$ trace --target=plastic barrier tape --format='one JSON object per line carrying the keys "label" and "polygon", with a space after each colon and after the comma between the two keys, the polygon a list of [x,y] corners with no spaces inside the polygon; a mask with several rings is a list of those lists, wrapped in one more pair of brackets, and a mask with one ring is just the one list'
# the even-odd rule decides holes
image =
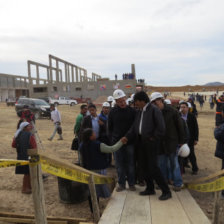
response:
{"label": "plastic barrier tape", "polygon": [[[88,184],[89,180],[90,174],[77,170],[71,168],[63,167],[63,165],[58,165],[53,162],[49,161],[45,159],[42,158],[40,159],[42,170],[56,176],[75,181]],[[34,161],[34,162],[29,163],[29,161],[16,160],[12,160],[0,159],[0,168],[3,167],[17,166],[24,165],[29,165],[27,164],[34,165],[38,163],[39,162]],[[95,176],[94,174],[94,180],[95,184],[105,184],[114,182],[114,179],[110,177],[103,177]]]}
{"label": "plastic barrier tape", "polygon": [[202,192],[212,192],[224,190],[224,177],[221,177],[213,181],[208,183],[198,184],[185,184],[186,188],[197,191]]}
{"label": "plastic barrier tape", "polygon": [[17,166],[28,165],[29,163],[29,161],[17,160],[10,160],[10,159],[8,160],[4,159],[0,159],[0,168],[5,167]]}
{"label": "plastic barrier tape", "polygon": [[[41,158],[41,166],[42,170],[53,175],[67,179],[83,183],[88,184],[89,182],[89,180],[90,174],[77,170],[65,167],[64,167],[61,165],[57,165],[50,161],[44,160],[46,159]],[[106,178],[95,176],[94,175],[94,180],[95,184],[105,184],[114,182],[114,179],[110,177],[104,177]]]}

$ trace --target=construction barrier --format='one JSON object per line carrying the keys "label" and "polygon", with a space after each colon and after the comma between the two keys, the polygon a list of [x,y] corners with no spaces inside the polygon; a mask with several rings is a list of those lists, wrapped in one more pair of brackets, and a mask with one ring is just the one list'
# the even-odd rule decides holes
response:
{"label": "construction barrier", "polygon": [[[114,182],[114,178],[101,175],[90,171],[75,165],[71,165],[75,167],[65,167],[67,166],[61,164],[57,161],[52,159],[45,156],[40,156],[40,158],[39,162],[41,163],[41,167],[43,171],[62,178],[82,183],[88,184],[90,175],[94,175],[94,183],[97,184],[109,184]],[[28,161],[16,160],[0,159],[0,168],[4,167],[17,166],[28,165],[31,163]],[[35,161],[30,164],[33,165],[35,164],[39,161]]]}
{"label": "construction barrier", "polygon": [[[106,184],[114,182],[113,178],[97,174],[92,172],[90,174],[90,171],[80,167],[74,165],[72,165],[76,167],[66,167],[53,159],[49,158],[45,156],[40,156],[40,161],[43,172],[44,171],[51,174],[62,178],[67,179],[78,182],[88,184],[89,182],[89,178],[91,174],[95,174],[94,177],[94,183],[97,184]],[[200,192],[214,192],[224,190],[224,177],[220,177],[210,182],[204,183],[198,183],[198,181],[205,181],[213,179],[223,174],[224,173],[223,169],[207,177],[201,178],[190,183],[185,183],[186,188]],[[29,161],[16,160],[12,160],[0,159],[0,168],[5,167],[15,166],[28,165]]]}

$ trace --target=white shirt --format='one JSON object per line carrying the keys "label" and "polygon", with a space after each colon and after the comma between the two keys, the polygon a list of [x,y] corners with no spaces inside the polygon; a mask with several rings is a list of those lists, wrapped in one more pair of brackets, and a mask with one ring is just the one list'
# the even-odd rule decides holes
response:
{"label": "white shirt", "polygon": [[52,119],[54,123],[59,122],[61,122],[61,116],[59,111],[55,109],[56,110],[51,111],[51,119]]}
{"label": "white shirt", "polygon": [[142,133],[142,127],[143,115],[146,110],[146,109],[149,104],[148,102],[143,108],[141,115],[141,117],[139,127],[139,135],[143,134]]}

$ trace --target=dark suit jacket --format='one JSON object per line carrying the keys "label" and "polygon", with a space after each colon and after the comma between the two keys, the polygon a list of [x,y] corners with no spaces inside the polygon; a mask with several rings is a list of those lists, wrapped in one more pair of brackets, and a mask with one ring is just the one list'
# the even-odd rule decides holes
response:
{"label": "dark suit jacket", "polygon": [[[149,103],[143,115],[142,126],[142,131],[141,136],[142,140],[149,140],[150,138],[159,139],[165,134],[165,125],[162,113],[158,108],[150,103]],[[139,128],[141,117],[141,115],[142,111],[138,111],[135,118],[134,122],[131,128],[126,135],[129,141],[130,140],[136,138],[139,134]]]}
{"label": "dark suit jacket", "polygon": [[[80,136],[82,140],[82,134],[84,130],[84,129],[88,128],[92,128],[92,120],[91,115],[87,115],[89,116],[85,116],[83,119],[80,130]],[[106,131],[104,126],[99,125],[99,136],[98,140],[100,140],[100,138]]]}

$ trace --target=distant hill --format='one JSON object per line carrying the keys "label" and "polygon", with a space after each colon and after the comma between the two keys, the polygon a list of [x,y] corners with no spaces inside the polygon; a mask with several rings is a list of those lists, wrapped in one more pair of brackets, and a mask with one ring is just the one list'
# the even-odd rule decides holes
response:
{"label": "distant hill", "polygon": [[211,82],[204,85],[205,86],[220,86],[224,85],[224,83],[218,82]]}

